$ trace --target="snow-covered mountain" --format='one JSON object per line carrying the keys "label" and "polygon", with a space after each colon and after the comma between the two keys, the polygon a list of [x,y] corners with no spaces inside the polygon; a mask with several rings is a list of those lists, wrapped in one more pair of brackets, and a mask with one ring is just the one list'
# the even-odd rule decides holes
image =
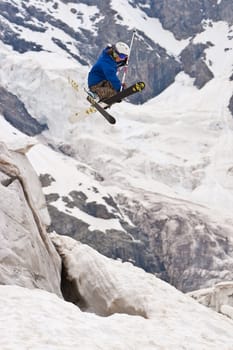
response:
{"label": "snow-covered mountain", "polygon": [[[38,194],[39,185],[27,177],[23,183],[26,164],[24,158],[16,156],[13,150],[26,154],[41,181],[50,217],[43,220],[42,227],[33,230],[33,237],[40,234],[39,252],[45,248],[36,274],[33,267],[37,265],[37,241],[26,236],[27,246],[35,247],[25,264],[21,265],[25,251],[22,245],[10,244],[6,246],[12,253],[0,255],[4,267],[0,282],[29,288],[38,287],[59,295],[59,259],[51,245],[52,240],[62,260],[63,269],[61,280],[63,297],[68,301],[75,302],[81,309],[99,314],[98,307],[106,304],[105,316],[117,312],[132,314],[138,299],[135,295],[135,305],[130,304],[133,287],[121,295],[116,294],[111,300],[104,297],[113,281],[114,263],[107,259],[105,265],[96,269],[94,264],[86,268],[85,261],[69,252],[76,249],[75,241],[53,235],[47,237],[45,230],[71,237],[94,248],[108,257],[130,262],[163,279],[182,291],[191,291],[212,286],[219,282],[232,281],[233,249],[232,207],[233,203],[233,132],[232,117],[233,105],[232,68],[233,46],[231,1],[175,1],[169,2],[155,1],[47,1],[8,1],[0,3],[1,48],[0,93],[0,140],[5,143],[10,151],[2,150],[1,169],[3,173],[1,183],[2,192],[7,201],[7,207],[2,206],[1,211],[7,213],[13,205],[15,193],[19,196],[16,221],[24,225],[24,234],[31,227],[20,209],[26,191],[37,194],[29,202],[37,204],[44,218],[45,204]],[[148,299],[142,307],[140,302],[135,316],[116,319],[126,327],[144,328],[143,322],[131,323],[131,318],[145,317],[151,319],[146,334],[150,337],[141,343],[137,337],[131,348],[157,349],[170,347],[172,337],[175,349],[209,349],[221,347],[230,350],[232,343],[230,333],[232,323],[215,316],[212,324],[201,334],[203,322],[207,325],[213,314],[187,300],[187,313],[173,317],[186,303],[184,296],[162,282],[157,291],[154,278],[135,268],[132,279],[140,280],[142,273],[150,286],[140,291]],[[129,67],[128,82],[137,79],[145,80],[146,88],[133,103],[126,102],[113,106],[110,110],[117,120],[116,126],[111,126],[97,113],[87,115],[83,112],[89,107],[83,90],[90,65],[106,43],[121,39],[129,43],[134,27],[137,32]],[[174,309],[167,305],[161,308],[161,313],[169,314],[168,319],[170,323],[162,326],[159,340],[152,335],[158,323],[165,318],[152,314],[156,308],[154,303],[149,316],[147,307],[158,292],[162,306],[168,289],[175,292],[171,298]],[[32,293],[17,288],[11,290],[7,286],[2,292],[1,301],[7,305],[17,298],[19,305],[26,296],[37,314]],[[120,327],[117,334],[122,334],[124,340],[118,346],[112,338],[113,321],[107,343],[109,348],[121,349],[125,343],[129,349],[133,336],[126,339]],[[42,293],[38,297],[46,310],[52,302],[57,305],[56,310],[66,310],[66,304]],[[196,340],[190,340],[192,326],[188,320],[190,308],[201,317],[201,321],[196,330]],[[74,322],[82,320],[89,327],[94,321],[89,314],[77,316],[73,308]],[[98,265],[99,257],[94,251],[80,246],[80,250]],[[131,278],[127,271],[119,278],[119,292]],[[92,339],[85,349],[105,348],[104,342],[97,343]],[[16,260],[23,277],[15,279],[15,250],[20,257]],[[3,215],[1,233],[6,241],[7,216]],[[230,295],[217,310],[223,313],[231,303]],[[173,336],[165,341],[161,334],[171,328]],[[185,323],[186,340],[178,333]],[[14,186],[15,177],[27,187]],[[92,284],[90,276],[96,276],[100,280]],[[18,319],[12,316],[11,320],[18,328]],[[214,337],[209,329],[213,327],[218,329]],[[49,270],[44,269],[43,262],[52,266]],[[56,275],[52,284],[48,283],[52,274]],[[23,308],[18,310],[19,318],[23,317]],[[15,348],[23,348],[23,339]],[[65,334],[71,345],[74,339]],[[38,226],[36,208],[33,215]],[[222,327],[230,331],[223,336]],[[83,267],[77,273],[76,264]],[[7,307],[2,319],[7,319]],[[60,333],[60,318],[56,323]],[[66,320],[69,306],[63,315]],[[101,328],[106,326],[96,319]],[[21,231],[13,230],[21,237]],[[102,339],[102,333],[95,334]]]}
{"label": "snow-covered mountain", "polygon": [[[99,1],[93,0],[86,1],[74,0],[52,0],[44,2],[39,0],[21,0],[17,2],[12,0],[2,0],[0,6],[0,18],[1,40],[21,53],[30,51],[37,52],[54,52],[71,57],[82,64],[87,66],[94,62],[101,49],[106,43],[121,40],[130,41],[134,27],[139,32],[131,56],[131,68],[128,74],[128,82],[137,79],[146,81],[147,85],[146,92],[132,101],[137,102],[142,102],[158,94],[170,85],[180,71],[184,71],[193,78],[195,86],[202,87],[213,78],[214,73],[211,67],[211,61],[205,59],[210,45],[215,44],[210,38],[199,42],[192,41],[199,33],[203,33],[214,22],[223,22],[229,25],[229,41],[231,37],[231,26],[233,22],[233,6],[231,0],[206,0],[184,1],[176,0],[172,1],[134,0],[128,1],[124,0],[114,1],[103,0]],[[229,44],[224,40],[225,50],[231,49]]]}

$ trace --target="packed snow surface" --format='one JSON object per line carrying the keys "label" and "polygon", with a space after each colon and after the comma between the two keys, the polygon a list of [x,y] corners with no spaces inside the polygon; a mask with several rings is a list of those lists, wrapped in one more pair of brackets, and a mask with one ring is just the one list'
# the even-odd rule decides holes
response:
{"label": "packed snow surface", "polygon": [[[138,268],[128,263],[123,263],[106,258],[87,246],[81,244],[67,237],[61,237],[53,238],[66,258],[66,262],[71,278],[76,279],[82,296],[86,297],[86,301],[92,303],[92,312],[83,312],[76,306],[61,299],[57,296],[41,290],[30,290],[15,286],[0,286],[0,330],[1,334],[0,343],[1,349],[21,350],[26,349],[64,350],[81,348],[85,350],[110,349],[122,350],[129,349],[136,350],[175,349],[198,350],[202,349],[219,350],[231,350],[233,341],[232,321],[199,304],[188,296],[184,295],[171,286]],[[97,311],[110,310],[122,312],[99,316]],[[102,310],[98,309],[102,304]]]}

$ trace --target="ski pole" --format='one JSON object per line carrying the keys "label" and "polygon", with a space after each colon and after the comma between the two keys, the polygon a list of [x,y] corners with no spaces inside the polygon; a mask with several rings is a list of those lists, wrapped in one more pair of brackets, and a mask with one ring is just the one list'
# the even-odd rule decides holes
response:
{"label": "ski pole", "polygon": [[129,51],[129,55],[128,55],[126,63],[124,67],[124,71],[123,73],[122,80],[121,85],[122,83],[121,90],[123,89],[123,85],[125,82],[126,76],[128,69],[130,55],[132,48],[133,43],[135,35],[136,35],[136,28],[135,30],[134,28],[133,33],[130,44]]}

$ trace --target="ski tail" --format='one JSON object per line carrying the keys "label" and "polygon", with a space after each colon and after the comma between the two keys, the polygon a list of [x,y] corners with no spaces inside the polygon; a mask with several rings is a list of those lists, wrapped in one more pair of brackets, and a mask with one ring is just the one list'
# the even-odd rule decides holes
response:
{"label": "ski tail", "polygon": [[108,113],[104,107],[103,107],[98,103],[90,96],[88,94],[87,99],[87,101],[95,108],[96,108],[97,112],[98,110],[100,114],[111,124],[115,124],[116,122],[115,118],[110,114]]}
{"label": "ski tail", "polygon": [[103,102],[110,106],[111,105],[115,103],[119,102],[123,99],[132,95],[138,92],[141,92],[145,87],[145,83],[140,81],[119,92],[113,96],[107,99],[104,99]]}

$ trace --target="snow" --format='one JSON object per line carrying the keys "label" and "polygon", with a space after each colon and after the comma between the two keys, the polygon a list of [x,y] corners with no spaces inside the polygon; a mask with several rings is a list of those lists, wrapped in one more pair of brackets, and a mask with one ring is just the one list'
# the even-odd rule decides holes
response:
{"label": "snow", "polygon": [[17,150],[23,148],[27,148],[27,146],[35,144],[37,142],[31,137],[27,136],[12,126],[5,120],[3,116],[0,115],[0,140],[8,145],[8,148],[12,150]]}
{"label": "snow", "polygon": [[[216,220],[232,216],[233,198],[233,121],[227,106],[233,91],[229,78],[232,73],[232,42],[229,35],[231,29],[224,22],[216,22],[194,38],[194,43],[211,41],[213,45],[206,50],[206,62],[216,77],[199,91],[193,86],[193,80],[183,73],[178,74],[174,83],[160,95],[141,106],[134,106],[124,102],[117,106],[113,106],[111,110],[117,119],[117,125],[111,126],[98,114],[83,116],[72,126],[68,121],[70,116],[86,107],[82,92],[88,69],[70,59],[52,42],[51,37],[57,37],[68,45],[72,53],[78,54],[78,50],[69,36],[47,24],[46,33],[32,32],[25,28],[19,33],[21,38],[32,39],[52,53],[47,52],[18,54],[1,44],[0,59],[1,63],[0,84],[23,100],[27,109],[39,122],[48,124],[49,130],[40,137],[31,138],[21,133],[0,117],[0,140],[6,143],[10,149],[24,149],[33,145],[27,155],[38,174],[50,174],[54,179],[50,186],[44,188],[44,194],[58,193],[60,198],[52,203],[60,210],[88,223],[90,230],[99,229],[103,231],[110,229],[123,230],[119,220],[94,218],[78,209],[67,208],[61,198],[74,190],[85,193],[88,202],[95,202],[106,206],[110,213],[114,210],[103,198],[125,192],[150,192],[183,199],[206,206],[211,211],[216,209]],[[79,246],[66,237],[59,240],[77,284],[82,284],[83,295],[88,296],[93,312],[82,312],[78,307],[42,290],[30,290],[16,286],[0,286],[0,349],[8,349],[63,350],[80,348],[84,350],[107,349],[128,350],[177,349],[233,350],[232,321],[202,306],[163,282],[135,267],[105,258],[86,246]],[[170,32],[163,29],[159,21],[148,17],[141,9],[131,6],[128,1],[119,0],[118,2],[111,1],[111,5],[123,19],[119,21],[127,24],[128,28],[142,30],[154,41],[166,49],[168,53],[177,56],[189,41],[177,41]],[[83,28],[94,32],[100,18],[98,7],[84,4],[65,4],[57,0],[58,8],[54,8],[55,1],[30,1],[26,5],[39,4],[78,31]],[[105,308],[113,305],[112,301],[125,307],[125,312],[98,316],[96,295],[105,297]],[[52,150],[45,142],[46,136],[57,145],[70,145],[75,155],[74,159]],[[221,312],[232,316],[232,308],[223,304]],[[75,92],[69,81],[70,77],[78,82],[79,89]],[[104,179],[100,182],[95,178],[96,174]],[[132,316],[132,309],[138,312]]]}
{"label": "snow", "polygon": [[79,284],[81,295],[92,301],[92,308],[102,306],[102,313],[105,308],[110,311],[111,307],[121,308],[121,313],[116,313],[99,316],[97,312],[83,312],[74,304],[66,302],[55,295],[38,289],[32,290],[16,286],[0,286],[0,331],[1,335],[0,342],[1,349],[22,350],[26,348],[38,350],[46,349],[53,350],[77,349],[81,345],[83,350],[112,349],[120,350],[126,349],[135,350],[144,349],[148,350],[161,349],[213,350],[217,349],[231,350],[233,339],[232,330],[233,322],[217,313],[199,304],[195,301],[164,282],[127,263],[123,263],[106,258],[87,246],[81,244],[67,237],[57,237],[57,242],[66,257],[70,275]]}
{"label": "snow", "polygon": [[[87,125],[80,123],[72,133],[74,144],[81,159],[85,160],[85,152],[88,151],[88,162],[94,167],[101,170],[110,185],[117,181],[122,188],[129,186],[162,193],[204,204],[212,208],[216,208],[230,214],[233,205],[231,165],[233,160],[233,130],[232,119],[228,110],[227,105],[232,93],[232,83],[228,80],[217,78],[210,82],[201,90],[196,89],[192,84],[192,80],[182,72],[177,78],[174,84],[158,97],[141,106],[133,106],[123,102],[119,111],[116,106],[111,109],[117,117],[117,125],[112,129],[98,122],[93,118],[93,128],[95,128],[95,135],[87,138],[82,135],[83,129],[92,131]],[[103,147],[103,134],[105,143],[110,146]],[[83,149],[82,145],[88,142],[88,146]],[[115,141],[115,148],[112,147]]]}
{"label": "snow", "polygon": [[206,30],[195,37],[194,42],[195,44],[200,43],[207,43],[207,44],[211,42],[214,46],[210,46],[206,52],[206,58],[205,60],[211,71],[213,71],[216,77],[223,79],[225,78],[229,78],[229,71],[231,71],[232,65],[232,59],[233,41],[230,35],[231,28],[227,24],[226,22],[220,21],[210,25],[206,25]]}
{"label": "snow", "polygon": [[[54,137],[60,136],[65,137],[66,129],[62,126],[65,118],[68,119],[77,109],[77,94],[71,86],[69,82],[69,76],[76,78],[77,74],[82,82],[87,73],[87,68],[81,66],[73,61],[55,53],[48,53],[44,52],[36,53],[35,52],[22,54],[14,53],[3,50],[1,53],[1,63],[0,80],[3,86],[16,95],[23,101],[28,111],[41,123],[46,123],[52,132]],[[80,97],[80,108],[82,106],[84,99]],[[59,96],[62,91],[63,97]]]}

